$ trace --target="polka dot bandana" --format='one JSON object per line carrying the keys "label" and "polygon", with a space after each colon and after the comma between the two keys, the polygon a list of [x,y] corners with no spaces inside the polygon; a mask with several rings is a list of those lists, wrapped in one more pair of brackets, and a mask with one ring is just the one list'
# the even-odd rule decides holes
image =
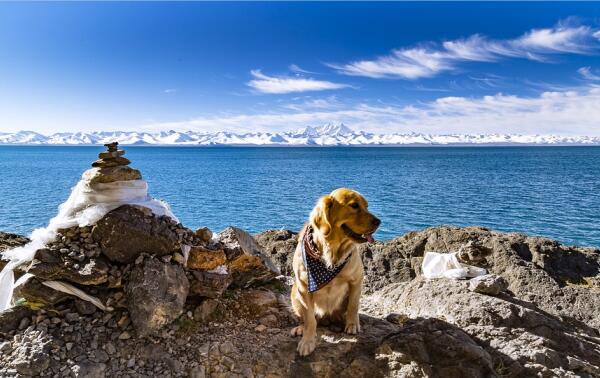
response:
{"label": "polka dot bandana", "polygon": [[306,245],[310,242],[309,247],[313,250],[317,249],[312,244],[312,231],[309,227],[304,235],[302,243],[302,253],[304,264],[307,270],[308,280],[308,291],[313,292],[317,291],[326,285],[336,277],[346,264],[349,257],[342,263],[330,269],[324,264],[320,258],[316,257],[312,253],[307,253],[307,249]]}

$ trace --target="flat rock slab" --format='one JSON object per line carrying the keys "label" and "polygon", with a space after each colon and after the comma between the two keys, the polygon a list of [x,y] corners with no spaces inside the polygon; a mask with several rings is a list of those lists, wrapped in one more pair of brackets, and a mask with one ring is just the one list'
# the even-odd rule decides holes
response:
{"label": "flat rock slab", "polygon": [[136,169],[131,168],[127,166],[117,166],[115,167],[96,168],[91,171],[89,179],[90,186],[94,187],[97,184],[112,183],[110,182],[122,181],[139,180],[143,178],[140,171]]}
{"label": "flat rock slab", "polygon": [[40,306],[56,304],[73,297],[65,293],[57,291],[42,284],[42,281],[34,277],[31,277],[23,283],[15,288],[13,296],[15,298],[24,298],[30,306]]}
{"label": "flat rock slab", "polygon": [[189,256],[187,262],[187,266],[189,269],[206,270],[211,270],[216,268],[226,263],[226,255],[222,249],[213,250],[200,246],[194,246],[190,249]]}
{"label": "flat rock slab", "polygon": [[140,338],[155,333],[165,325],[170,323],[182,313],[189,290],[189,283],[182,266],[163,262],[155,258],[147,258],[133,269],[125,289],[129,313],[133,324]]}
{"label": "flat rock slab", "polygon": [[77,268],[65,264],[65,256],[57,250],[45,249],[41,249],[36,252],[34,259],[31,263],[27,271],[44,280],[64,280],[83,285],[98,285],[106,282],[108,278],[109,265],[101,259],[89,258],[78,264]]}
{"label": "flat rock slab", "polygon": [[259,244],[254,240],[250,234],[243,230],[233,227],[229,227],[218,235],[217,240],[221,245],[227,258],[229,268],[233,276],[233,286],[240,287],[247,287],[255,283],[264,282],[271,280],[280,274],[279,269],[273,264],[271,260],[263,251]]}
{"label": "flat rock slab", "polygon": [[91,232],[93,240],[100,245],[102,252],[109,260],[124,263],[131,263],[143,252],[151,255],[162,256],[180,250],[179,235],[171,229],[167,217],[156,217],[149,210],[129,205],[124,205],[110,212],[96,223]]}

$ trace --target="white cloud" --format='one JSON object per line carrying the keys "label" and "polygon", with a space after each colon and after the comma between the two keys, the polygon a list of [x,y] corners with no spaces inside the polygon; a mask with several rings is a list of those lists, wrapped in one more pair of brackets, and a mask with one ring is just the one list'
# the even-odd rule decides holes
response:
{"label": "white cloud", "polygon": [[582,68],[578,69],[578,73],[586,79],[588,80],[595,81],[600,81],[600,75],[595,74],[591,71],[591,67],[580,67]]}
{"label": "white cloud", "polygon": [[262,93],[273,94],[281,94],[297,92],[317,91],[337,89],[349,87],[348,85],[321,80],[316,80],[311,78],[295,77],[280,77],[268,76],[264,74],[259,70],[252,70],[251,73],[255,79],[248,82],[247,85]]}
{"label": "white cloud", "polygon": [[442,72],[456,69],[458,63],[471,61],[480,62],[490,62],[505,58],[521,58],[542,61],[547,60],[549,55],[562,53],[579,54],[588,54],[597,50],[600,45],[593,37],[600,39],[600,32],[587,26],[571,26],[560,23],[553,28],[539,29],[534,29],[515,39],[505,40],[491,40],[482,35],[476,34],[464,39],[443,42],[440,46],[435,44],[421,45],[416,47],[396,49],[389,55],[370,60],[361,60],[341,65],[330,65],[341,73],[353,76],[361,76],[375,78],[390,78],[417,79],[435,76]]}
{"label": "white cloud", "polygon": [[536,97],[525,97],[502,94],[475,98],[461,97],[442,97],[427,103],[405,106],[359,104],[330,109],[313,109],[301,108],[297,111],[291,112],[287,108],[277,112],[254,114],[226,114],[201,117],[187,121],[146,125],[152,129],[199,129],[209,131],[231,130],[236,131],[281,131],[294,129],[310,125],[318,125],[330,122],[342,122],[357,130],[389,133],[393,132],[406,133],[410,131],[437,134],[460,133],[479,133],[483,134],[500,133],[581,135],[600,136],[600,86],[587,86],[577,90],[545,92]]}
{"label": "white cloud", "polygon": [[293,72],[303,74],[301,73],[308,74],[316,74],[316,72],[309,71],[302,68],[295,64],[291,64],[288,68],[289,68],[289,70]]}
{"label": "white cloud", "polygon": [[163,93],[167,94],[171,94],[177,92],[177,90],[178,89],[171,88],[163,90]]}

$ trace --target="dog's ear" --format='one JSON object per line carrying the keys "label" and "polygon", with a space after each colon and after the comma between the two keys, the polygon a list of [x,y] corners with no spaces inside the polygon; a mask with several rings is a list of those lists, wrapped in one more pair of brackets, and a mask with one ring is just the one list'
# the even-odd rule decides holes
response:
{"label": "dog's ear", "polygon": [[317,203],[311,214],[311,219],[314,226],[318,228],[324,235],[328,235],[331,230],[331,223],[330,218],[331,210],[333,206],[333,199],[330,195],[326,195],[321,197]]}

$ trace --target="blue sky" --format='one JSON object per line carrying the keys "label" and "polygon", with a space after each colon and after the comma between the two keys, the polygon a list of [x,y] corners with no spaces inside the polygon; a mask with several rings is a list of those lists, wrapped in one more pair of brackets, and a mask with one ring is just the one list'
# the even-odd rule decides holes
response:
{"label": "blue sky", "polygon": [[0,3],[0,130],[9,132],[26,129],[46,133],[62,131],[131,130],[282,131],[332,122],[344,122],[353,129],[377,132],[476,133],[511,133],[581,135],[600,135],[600,3],[255,3]]}

